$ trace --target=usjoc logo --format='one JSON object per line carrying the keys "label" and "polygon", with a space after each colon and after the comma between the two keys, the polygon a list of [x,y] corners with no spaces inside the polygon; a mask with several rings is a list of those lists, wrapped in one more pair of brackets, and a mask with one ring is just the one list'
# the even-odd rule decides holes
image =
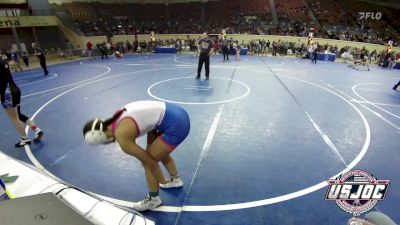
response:
{"label": "usjoc logo", "polygon": [[353,214],[353,216],[358,216],[361,214],[369,211],[374,208],[379,201],[383,200],[388,189],[390,180],[378,180],[372,175],[367,172],[360,170],[352,170],[354,171],[349,171],[341,175],[337,178],[333,180],[328,180],[329,187],[326,195],[325,200],[337,201],[335,202],[340,208],[346,212]]}
{"label": "usjoc logo", "polygon": [[361,20],[365,19],[366,20],[370,19],[375,20],[380,20],[382,17],[382,13],[380,12],[361,12],[357,13],[359,14],[359,19]]}

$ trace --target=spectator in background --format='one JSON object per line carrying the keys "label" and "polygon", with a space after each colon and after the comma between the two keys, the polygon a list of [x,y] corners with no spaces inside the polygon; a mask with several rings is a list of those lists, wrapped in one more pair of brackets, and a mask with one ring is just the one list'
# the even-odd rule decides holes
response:
{"label": "spectator in background", "polygon": [[302,44],[299,38],[294,47],[295,49],[295,55],[296,57],[300,57],[301,56]]}
{"label": "spectator in background", "polygon": [[178,38],[178,41],[177,39],[175,43],[175,47],[176,49],[178,54],[182,52],[182,47],[181,42]]}
{"label": "spectator in background", "polygon": [[221,45],[221,50],[223,55],[223,59],[225,62],[225,57],[229,62],[229,57],[228,42],[227,38],[224,36],[222,36]]}
{"label": "spectator in background", "polygon": [[119,46],[123,49],[120,49],[123,54],[125,54],[127,49],[128,49],[128,47],[127,42],[121,42],[123,43]]}
{"label": "spectator in background", "polygon": [[64,51],[59,47],[58,46],[57,53],[57,54],[60,60],[63,59],[65,60],[66,58]]}
{"label": "spectator in background", "polygon": [[214,52],[213,50],[214,54],[217,54],[218,51],[220,51],[220,47],[218,41],[214,42],[213,40],[214,44],[213,45]]}
{"label": "spectator in background", "polygon": [[106,54],[107,56],[108,52],[112,51],[111,50],[111,46],[112,47],[110,42],[106,42],[108,43],[105,43],[105,48]]}
{"label": "spectator in background", "polygon": [[93,58],[92,56],[92,47],[93,45],[89,39],[88,42],[86,44],[86,51],[87,49],[88,59],[91,60],[92,58],[94,59],[94,56]]}
{"label": "spectator in background", "polygon": [[388,59],[388,69],[392,69],[393,67],[395,58],[393,53],[389,53],[388,56],[389,54]]}
{"label": "spectator in background", "polygon": [[39,60],[41,66],[44,72],[44,74],[46,77],[49,73],[47,69],[45,53],[44,52],[36,43],[32,43],[32,47],[34,52],[34,54]]}
{"label": "spectator in background", "polygon": [[148,45],[145,41],[141,41],[138,48],[138,52],[141,54],[145,51]]}
{"label": "spectator in background", "polygon": [[273,41],[272,46],[272,56],[276,56],[277,51],[278,47],[278,43],[275,41]]}
{"label": "spectator in background", "polygon": [[5,54],[4,53],[5,57],[5,58],[8,62],[11,61],[11,50],[7,50]]}
{"label": "spectator in background", "polygon": [[[19,56],[17,51],[15,50],[11,50],[11,63],[13,66],[14,67],[20,70],[21,71],[23,71],[22,67],[20,65]],[[16,69],[15,70],[16,72]]]}
{"label": "spectator in background", "polygon": [[137,52],[139,45],[139,43],[137,39],[135,39],[133,43],[133,52]]}
{"label": "spectator in background", "polygon": [[130,40],[126,40],[126,44],[128,52],[132,52],[132,46],[130,42],[128,41]]}
{"label": "spectator in background", "polygon": [[376,60],[377,58],[377,53],[375,49],[374,51],[372,51],[369,55],[368,53],[368,58],[370,64],[371,62]]}
{"label": "spectator in background", "polygon": [[241,49],[243,46],[242,44],[242,46],[238,43],[237,42],[236,49],[236,60],[239,61],[240,61],[240,53]]}
{"label": "spectator in background", "polygon": [[318,53],[318,44],[316,43],[315,42],[312,46],[312,62],[317,63]]}
{"label": "spectator in background", "polygon": [[73,49],[72,45],[69,40],[66,40],[66,55],[68,60],[72,60],[73,58],[72,47]]}

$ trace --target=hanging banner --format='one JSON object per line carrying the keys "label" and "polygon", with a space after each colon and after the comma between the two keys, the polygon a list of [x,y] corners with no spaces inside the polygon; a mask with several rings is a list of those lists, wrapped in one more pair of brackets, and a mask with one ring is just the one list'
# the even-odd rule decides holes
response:
{"label": "hanging banner", "polygon": [[8,17],[0,16],[0,28],[22,27],[30,27],[51,26],[56,26],[58,25],[56,20],[54,16],[30,16],[12,17]]}
{"label": "hanging banner", "polygon": [[20,14],[21,10],[18,8],[14,8],[16,9],[1,9],[0,12],[0,16],[20,16]]}

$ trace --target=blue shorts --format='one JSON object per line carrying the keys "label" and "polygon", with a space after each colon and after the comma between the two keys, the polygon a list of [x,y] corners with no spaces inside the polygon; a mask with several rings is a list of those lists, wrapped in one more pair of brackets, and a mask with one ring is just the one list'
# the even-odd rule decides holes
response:
{"label": "blue shorts", "polygon": [[160,124],[156,128],[157,131],[161,133],[161,140],[173,150],[188,136],[190,129],[190,120],[188,115],[186,111],[182,108],[173,104],[166,103],[166,108],[164,116]]}

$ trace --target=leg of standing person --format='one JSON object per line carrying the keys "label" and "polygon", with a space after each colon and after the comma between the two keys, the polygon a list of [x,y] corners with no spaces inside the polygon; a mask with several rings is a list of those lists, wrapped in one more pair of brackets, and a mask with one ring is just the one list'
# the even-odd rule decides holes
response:
{"label": "leg of standing person", "polygon": [[397,90],[397,89],[400,85],[400,80],[395,86],[394,84],[393,90]]}
{"label": "leg of standing person", "polygon": [[[169,182],[169,186],[173,185],[175,187],[179,187],[183,185],[183,183],[180,177],[175,163],[173,159],[169,154],[168,156],[161,160],[164,166],[167,170],[169,174],[170,177],[165,181]],[[151,145],[158,137],[162,135],[163,134],[154,131],[152,132],[147,134],[147,144],[146,151],[148,151]],[[168,188],[168,186],[160,183],[160,187],[164,188]]]}
{"label": "leg of standing person", "polygon": [[[145,170],[146,178],[149,190],[148,197],[145,199],[137,203],[132,207],[135,209],[141,211],[152,209],[162,204],[162,200],[159,196],[159,187],[164,188],[175,188],[183,186],[183,182],[180,177],[173,159],[170,155],[175,148],[187,137],[190,129],[190,124],[188,114],[181,109],[174,107],[169,111],[169,106],[167,105],[166,113],[165,116],[173,120],[175,124],[170,127],[170,131],[167,131],[159,136],[154,132],[148,133],[148,144],[145,151],[158,163],[155,165],[150,165],[143,162],[142,163]],[[166,180],[158,164],[161,161],[167,170],[170,176],[170,179]]]}
{"label": "leg of standing person", "polygon": [[26,144],[30,144],[31,142],[32,141],[28,138],[26,134],[23,126],[19,119],[17,109],[16,107],[11,107],[13,108],[6,108],[4,109],[6,113],[16,129],[20,136],[20,141],[14,145],[16,146],[14,147],[22,147]]}
{"label": "leg of standing person", "polygon": [[33,131],[35,132],[35,136],[33,141],[36,143],[41,141],[42,137],[43,137],[44,133],[29,117],[21,113],[21,108],[19,104],[17,107],[18,116],[20,121],[25,124],[29,126],[32,130]]}
{"label": "leg of standing person", "polygon": [[46,60],[45,59],[41,59],[40,62],[40,64],[42,68],[44,71],[44,75],[48,75],[48,73],[49,73],[47,69]]}
{"label": "leg of standing person", "polygon": [[210,56],[206,55],[205,58],[205,64],[206,80],[210,79],[209,78],[210,70]]}
{"label": "leg of standing person", "polygon": [[23,60],[23,61],[27,68],[28,66],[29,68],[29,61],[28,57],[24,57]]}
{"label": "leg of standing person", "polygon": [[367,58],[365,61],[365,65],[367,66],[367,70],[370,71],[369,62]]}
{"label": "leg of standing person", "polygon": [[14,147],[22,147],[26,144],[30,144],[32,142],[31,141],[27,136],[25,132],[24,128],[20,120],[19,121],[18,108],[17,110],[18,102],[18,93],[16,93],[12,94],[10,91],[6,91],[4,96],[1,96],[1,102],[4,109],[7,115],[13,124],[20,136],[20,141],[14,145],[16,146]]}
{"label": "leg of standing person", "polygon": [[203,54],[200,54],[199,59],[198,65],[197,76],[197,77],[195,78],[200,79],[200,77],[204,61],[204,59]]}

